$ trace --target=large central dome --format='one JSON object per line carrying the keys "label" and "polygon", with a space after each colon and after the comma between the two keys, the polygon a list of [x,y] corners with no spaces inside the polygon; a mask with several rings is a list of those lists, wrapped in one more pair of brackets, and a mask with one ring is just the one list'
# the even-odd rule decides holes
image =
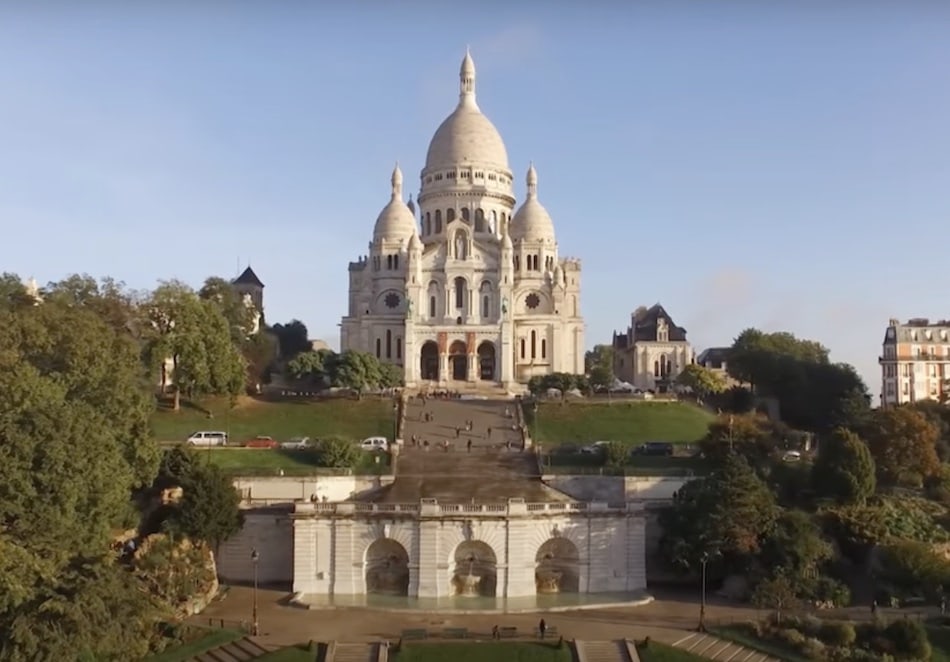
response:
{"label": "large central dome", "polygon": [[426,160],[426,170],[449,168],[461,165],[474,165],[489,166],[509,172],[506,148],[498,131],[488,118],[480,111],[475,98],[475,68],[471,57],[467,52],[460,69],[460,97],[458,106],[443,122],[436,131],[430,143]]}

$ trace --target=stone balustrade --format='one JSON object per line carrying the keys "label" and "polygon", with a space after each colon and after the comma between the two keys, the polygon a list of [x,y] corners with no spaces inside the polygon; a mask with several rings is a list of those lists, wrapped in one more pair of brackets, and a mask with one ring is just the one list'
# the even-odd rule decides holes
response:
{"label": "stone balustrade", "polygon": [[322,515],[355,516],[364,515],[402,515],[435,517],[456,515],[496,517],[501,516],[534,516],[546,514],[601,513],[642,513],[645,508],[644,503],[640,501],[621,504],[609,504],[605,502],[554,502],[528,503],[513,499],[507,503],[493,504],[452,503],[439,503],[434,499],[424,499],[417,503],[385,503],[339,502],[324,503],[302,502],[295,503],[295,516]]}

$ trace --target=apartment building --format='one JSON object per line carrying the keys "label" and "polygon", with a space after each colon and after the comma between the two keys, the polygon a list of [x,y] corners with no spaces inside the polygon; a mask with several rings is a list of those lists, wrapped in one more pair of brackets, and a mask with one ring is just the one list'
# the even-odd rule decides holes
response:
{"label": "apartment building", "polygon": [[928,319],[916,318],[904,323],[892,318],[885,333],[882,355],[878,358],[882,371],[881,405],[885,407],[925,400],[947,401],[950,391],[950,320],[941,320],[933,323]]}

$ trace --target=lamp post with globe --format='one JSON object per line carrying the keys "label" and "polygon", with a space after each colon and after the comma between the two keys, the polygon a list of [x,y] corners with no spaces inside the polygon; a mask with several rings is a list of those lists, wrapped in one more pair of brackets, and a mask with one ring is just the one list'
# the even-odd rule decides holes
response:
{"label": "lamp post with globe", "polygon": [[251,558],[253,569],[253,582],[252,605],[252,633],[255,637],[259,635],[258,604],[258,598],[257,594],[258,586],[258,567],[260,556],[259,552],[254,548],[251,553]]}

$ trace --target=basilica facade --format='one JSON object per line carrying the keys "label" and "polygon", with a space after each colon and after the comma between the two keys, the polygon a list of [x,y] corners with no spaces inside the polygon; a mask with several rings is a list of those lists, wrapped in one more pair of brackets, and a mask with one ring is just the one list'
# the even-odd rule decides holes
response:
{"label": "basilica facade", "polygon": [[368,254],[350,263],[348,312],[341,323],[341,350],[362,350],[403,368],[406,386],[438,385],[449,386],[492,384],[508,388],[525,383],[533,376],[557,372],[582,373],[584,369],[584,325],[580,310],[581,261],[560,256],[552,219],[538,199],[538,173],[532,165],[527,168],[525,199],[518,206],[506,149],[499,132],[476,104],[475,66],[468,53],[461,65],[459,103],[437,130],[429,146],[417,202],[404,200],[403,177],[398,165],[392,174],[391,199],[377,218]]}

